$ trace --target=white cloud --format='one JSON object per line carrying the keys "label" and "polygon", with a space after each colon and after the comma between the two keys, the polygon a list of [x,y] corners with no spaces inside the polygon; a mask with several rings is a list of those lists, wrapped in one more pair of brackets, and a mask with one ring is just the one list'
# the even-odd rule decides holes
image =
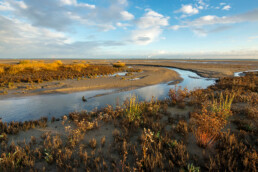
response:
{"label": "white cloud", "polygon": [[85,7],[91,9],[95,9],[96,7],[97,6],[85,3],[78,3],[77,0],[61,0],[61,3],[64,5],[72,5],[78,7]]}
{"label": "white cloud", "polygon": [[186,5],[182,5],[181,9],[180,9],[174,12],[178,13],[181,12],[182,13],[186,13],[184,14],[191,15],[198,14],[199,12],[200,11],[196,8],[195,8],[190,4]]}
{"label": "white cloud", "polygon": [[220,3],[221,7],[222,6],[226,5],[226,3]]}
{"label": "white cloud", "polygon": [[249,41],[250,40],[258,39],[258,36],[251,36],[253,37],[249,37]]}
{"label": "white cloud", "polygon": [[53,43],[54,42],[58,44],[63,44],[67,43],[71,41],[68,37],[66,37],[64,33],[60,32],[52,31],[48,29],[42,28],[38,28],[26,23],[20,21],[20,20],[8,18],[0,16],[0,20],[2,24],[5,24],[0,28],[1,34],[4,33],[6,34],[2,35],[1,36],[1,41],[6,43],[8,44],[12,44],[16,45],[19,44],[23,44],[35,42],[45,42],[44,45],[48,41]]}
{"label": "white cloud", "polygon": [[130,13],[127,11],[121,11],[120,13],[124,21],[125,20],[130,20],[134,19],[134,15]]}
{"label": "white cloud", "polygon": [[64,5],[72,5],[77,4],[77,1],[75,0],[61,0],[61,3]]}
{"label": "white cloud", "polygon": [[203,10],[205,8],[202,6],[198,6],[198,9]]}
{"label": "white cloud", "polygon": [[128,4],[127,0],[117,0],[117,2],[123,5],[127,5]]}
{"label": "white cloud", "polygon": [[9,11],[14,10],[8,2],[0,2],[0,11]]}
{"label": "white cloud", "polygon": [[227,5],[223,7],[222,10],[228,10],[232,7],[229,5]]}
{"label": "white cloud", "polygon": [[167,26],[170,24],[168,23],[169,17],[165,17],[162,15],[152,10],[148,9],[146,14],[137,21],[137,26],[142,29],[153,27]]}
{"label": "white cloud", "polygon": [[200,20],[207,21],[212,21],[217,18],[217,16],[211,15],[206,15],[208,16],[204,16],[200,18]]}
{"label": "white cloud", "polygon": [[72,58],[76,57],[78,58],[87,57],[91,57],[98,54],[98,52],[103,52],[102,48],[105,47],[116,46],[120,46],[125,44],[121,42],[111,41],[94,41],[74,42],[74,40],[66,35],[65,33],[56,31],[49,29],[38,27],[33,26],[22,21],[16,19],[4,17],[0,15],[0,46],[1,54],[0,58],[35,58],[56,57],[60,57],[64,58],[67,57]]}
{"label": "white cloud", "polygon": [[203,0],[199,0],[198,3],[198,4],[194,5],[198,7],[197,8],[201,10],[206,9],[208,9],[209,5],[210,4],[205,3]]}
{"label": "white cloud", "polygon": [[[183,21],[181,25],[175,25],[170,27],[171,29],[176,30],[180,29],[181,28],[188,28],[192,29],[195,33],[198,31],[204,30],[203,27],[209,26],[213,26],[216,27],[210,30],[212,31],[216,31],[216,32],[220,30],[226,29],[225,27],[222,29],[217,27],[217,25],[227,25],[236,23],[247,22],[253,22],[258,21],[258,9],[252,11],[238,15],[232,16],[224,16],[220,17],[213,15],[209,15],[198,18],[192,21]],[[210,32],[206,30],[205,33]]]}
{"label": "white cloud", "polygon": [[[58,31],[66,31],[72,28],[70,26],[80,25],[89,26],[95,29],[96,28],[102,31],[106,31],[115,29],[116,23],[135,19],[134,18],[134,15],[129,12],[125,10],[128,4],[127,0],[108,0],[105,6],[96,6],[92,4],[83,3],[76,0],[46,0],[42,1],[26,0],[21,1],[19,0],[8,0],[9,6],[13,9],[12,14],[15,18],[24,19],[30,23],[34,26],[54,29]],[[7,9],[7,5],[2,3],[0,5],[0,9]]]}
{"label": "white cloud", "polygon": [[15,1],[15,2],[19,7],[23,9],[27,9],[28,7],[25,3],[24,1]]}
{"label": "white cloud", "polygon": [[126,23],[117,22],[116,25],[118,27],[123,27],[121,28],[127,29],[128,26],[132,26],[130,24]]}
{"label": "white cloud", "polygon": [[169,17],[166,17],[150,9],[147,9],[146,12],[143,17],[140,18],[136,23],[137,29],[133,30],[132,33],[131,40],[135,43],[139,45],[145,45],[149,44],[158,39],[161,34],[163,31],[162,27],[167,26],[170,24],[168,23]]}
{"label": "white cloud", "polygon": [[157,39],[160,35],[162,33],[162,29],[158,27],[153,27],[155,28],[144,29],[138,30],[134,30],[132,33],[132,40],[135,44],[142,45],[147,45],[151,43]]}

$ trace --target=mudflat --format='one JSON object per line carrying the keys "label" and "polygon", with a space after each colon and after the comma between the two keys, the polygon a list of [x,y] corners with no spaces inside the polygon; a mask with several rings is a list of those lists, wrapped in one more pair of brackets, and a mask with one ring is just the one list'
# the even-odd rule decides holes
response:
{"label": "mudflat", "polygon": [[[193,71],[203,77],[210,78],[219,78],[227,76],[233,76],[234,72],[238,72],[258,69],[258,60],[120,60],[126,64],[126,65],[136,69],[141,69],[143,72],[135,72],[125,76],[124,75],[108,76],[89,78],[79,78],[62,80],[46,81],[42,83],[23,83],[15,84],[13,88],[2,88],[1,91],[0,99],[4,99],[10,97],[57,93],[69,93],[79,91],[103,89],[120,88],[120,89],[127,88],[133,89],[135,88],[176,80],[181,80],[180,76],[175,72],[164,67],[171,67]],[[64,59],[66,60],[61,60],[63,64],[73,64],[86,63],[94,65],[111,65],[118,60],[74,60]],[[17,64],[21,60],[0,60],[0,64]],[[40,60],[50,64],[56,60]]]}
{"label": "mudflat", "polygon": [[140,72],[134,72],[129,75],[119,75],[119,73],[109,76],[102,76],[94,78],[67,79],[65,80],[51,81],[39,83],[19,83],[13,86],[15,87],[7,90],[7,94],[1,94],[0,99],[3,99],[11,97],[24,96],[37,95],[41,94],[62,93],[69,93],[79,91],[91,90],[104,89],[118,88],[122,89],[123,88],[127,88],[132,89],[145,86],[176,80],[181,80],[180,76],[174,71],[169,69],[159,67],[143,66],[135,66],[134,68],[143,70]]}

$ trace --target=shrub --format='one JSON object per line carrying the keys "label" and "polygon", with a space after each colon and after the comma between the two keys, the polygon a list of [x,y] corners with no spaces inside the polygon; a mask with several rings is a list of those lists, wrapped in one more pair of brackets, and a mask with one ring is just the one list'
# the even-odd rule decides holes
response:
{"label": "shrub", "polygon": [[257,171],[257,166],[256,168],[258,156],[257,152],[254,148],[247,146],[242,142],[237,140],[237,139],[234,134],[230,134],[230,132],[226,132],[228,133],[223,133],[220,140],[216,146],[216,153],[215,155],[210,157],[210,161],[207,165],[209,169],[209,171]]}
{"label": "shrub", "polygon": [[118,61],[119,62],[113,63],[113,67],[125,67],[126,64],[122,62]]}
{"label": "shrub", "polygon": [[177,86],[176,85],[174,89],[170,89],[169,92],[169,97],[172,105],[175,105],[179,103],[182,103],[186,97],[187,95],[188,97],[188,92],[187,88],[182,89],[180,85],[177,90]]}
{"label": "shrub", "polygon": [[0,67],[0,74],[5,72],[5,71],[4,67]]}
{"label": "shrub", "polygon": [[208,109],[203,108],[202,113],[194,113],[193,116],[191,123],[192,122],[194,126],[194,134],[197,140],[197,144],[202,147],[206,147],[213,144],[213,143],[217,138],[219,135],[222,128],[224,128],[224,127],[226,123],[225,119],[223,118],[218,117],[215,113],[211,113],[206,110]]}
{"label": "shrub", "polygon": [[21,62],[20,60],[18,64],[27,64],[31,63],[31,60],[21,60]]}
{"label": "shrub", "polygon": [[59,65],[62,65],[63,64],[61,60],[57,60],[53,62],[57,64]]}

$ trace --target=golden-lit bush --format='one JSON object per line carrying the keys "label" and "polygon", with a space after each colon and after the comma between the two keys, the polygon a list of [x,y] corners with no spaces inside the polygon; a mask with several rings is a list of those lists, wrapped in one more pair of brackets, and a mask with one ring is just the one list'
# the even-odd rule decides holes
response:
{"label": "golden-lit bush", "polygon": [[63,64],[61,60],[57,60],[53,62],[57,64],[59,65],[62,65]]}
{"label": "golden-lit bush", "polygon": [[119,62],[113,63],[113,67],[125,67],[126,64],[122,62],[118,61]]}
{"label": "golden-lit bush", "polygon": [[52,63],[46,63],[38,61],[23,60],[19,62],[19,64],[14,65],[10,65],[7,71],[10,74],[16,74],[20,72],[22,72],[28,70],[34,71],[47,70],[54,70],[54,71],[58,69],[60,65],[63,65],[58,61],[56,61]]}
{"label": "golden-lit bush", "polygon": [[[67,65],[65,67],[78,72],[82,72],[81,71],[86,69],[89,65],[90,64],[79,63],[81,64],[77,64]],[[94,70],[96,71],[99,69],[97,68]]]}
{"label": "golden-lit bush", "polygon": [[5,72],[5,71],[4,67],[0,67],[0,74]]}

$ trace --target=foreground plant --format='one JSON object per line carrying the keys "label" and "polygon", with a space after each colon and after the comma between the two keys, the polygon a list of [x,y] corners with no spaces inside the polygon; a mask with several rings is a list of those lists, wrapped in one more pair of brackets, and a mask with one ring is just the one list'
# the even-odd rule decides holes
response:
{"label": "foreground plant", "polygon": [[125,115],[129,120],[131,122],[136,120],[140,120],[142,111],[140,103],[137,102],[137,100],[136,96],[133,95],[130,99],[129,102],[128,102],[124,105],[126,106],[125,111]]}
{"label": "foreground plant", "polygon": [[231,108],[232,103],[234,99],[235,95],[234,93],[226,94],[225,98],[222,93],[222,91],[219,98],[219,100],[215,99],[213,95],[213,99],[212,102],[210,106],[212,112],[216,113],[217,115],[222,117],[223,118],[228,119],[228,117],[232,115]]}
{"label": "foreground plant", "polygon": [[172,105],[175,105],[183,102],[184,100],[188,95],[188,89],[186,88],[182,89],[181,85],[180,87],[179,85],[178,89],[176,85],[174,89],[170,89],[169,92],[169,97]]}
{"label": "foreground plant", "polygon": [[187,168],[188,170],[188,172],[199,172],[200,171],[200,167],[196,167],[192,164],[188,164]]}
{"label": "foreground plant", "polygon": [[212,145],[214,142],[218,137],[222,128],[224,128],[225,124],[226,124],[226,120],[223,118],[218,117],[215,113],[211,113],[207,111],[208,110],[204,108],[201,113],[194,113],[193,115],[192,122],[194,126],[194,134],[196,138],[198,146],[205,147]]}

